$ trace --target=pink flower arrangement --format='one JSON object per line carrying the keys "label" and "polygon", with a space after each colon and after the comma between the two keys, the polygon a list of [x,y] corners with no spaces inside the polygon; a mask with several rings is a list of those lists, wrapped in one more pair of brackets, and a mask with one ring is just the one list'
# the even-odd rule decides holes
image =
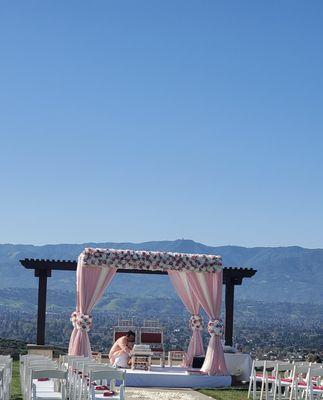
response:
{"label": "pink flower arrangement", "polygon": [[88,332],[91,328],[93,324],[93,320],[92,316],[74,311],[71,315],[70,320],[72,323],[74,328],[75,328],[79,330]]}
{"label": "pink flower arrangement", "polygon": [[203,328],[203,320],[201,316],[197,314],[195,314],[191,316],[189,322],[189,326],[190,326],[192,330],[200,330],[200,332]]}
{"label": "pink flower arrangement", "polygon": [[218,336],[222,336],[224,332],[224,325],[222,320],[220,319],[211,319],[208,323],[208,331],[211,336],[213,335]]}

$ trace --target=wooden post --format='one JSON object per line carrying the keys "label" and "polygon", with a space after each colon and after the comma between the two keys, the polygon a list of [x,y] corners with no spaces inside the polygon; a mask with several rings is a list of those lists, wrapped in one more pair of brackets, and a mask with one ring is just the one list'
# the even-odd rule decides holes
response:
{"label": "wooden post", "polygon": [[35,276],[39,278],[38,297],[38,305],[37,328],[37,345],[45,345],[45,335],[46,313],[46,309],[47,287],[47,277],[51,277],[51,271],[49,270],[35,269]]}
{"label": "wooden post", "polygon": [[231,278],[226,284],[225,293],[225,345],[228,346],[232,346],[233,344],[233,325],[234,303],[234,282]]}

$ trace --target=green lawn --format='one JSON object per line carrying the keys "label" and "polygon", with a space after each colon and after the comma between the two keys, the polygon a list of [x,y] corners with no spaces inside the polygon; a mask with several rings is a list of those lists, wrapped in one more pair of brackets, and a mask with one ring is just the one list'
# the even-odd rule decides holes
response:
{"label": "green lawn", "polygon": [[13,364],[13,376],[11,388],[11,400],[20,400],[23,398],[22,397],[20,389],[19,367],[19,361],[14,361]]}
{"label": "green lawn", "polygon": [[225,389],[202,389],[198,391],[212,398],[219,400],[247,400],[247,395],[248,391],[245,389],[239,389],[229,388]]}

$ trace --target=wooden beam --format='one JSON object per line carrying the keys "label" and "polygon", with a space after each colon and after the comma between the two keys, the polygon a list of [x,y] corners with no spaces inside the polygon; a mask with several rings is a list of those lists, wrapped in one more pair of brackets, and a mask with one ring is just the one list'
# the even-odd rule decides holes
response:
{"label": "wooden beam", "polygon": [[27,269],[44,269],[57,270],[72,271],[76,271],[77,267],[77,261],[64,260],[34,259],[30,259],[26,258],[22,260],[20,260],[20,263]]}
{"label": "wooden beam", "polygon": [[[76,271],[77,267],[77,261],[64,260],[34,259],[27,259],[20,260],[20,262],[25,268],[30,269],[58,270],[71,271]],[[243,278],[249,278],[253,276],[257,271],[251,268],[246,268],[224,267],[223,270],[223,283],[225,284],[233,279],[236,285],[241,285]],[[167,271],[153,271],[147,270],[125,269],[118,269],[116,273],[127,273],[165,275],[167,275]]]}
{"label": "wooden beam", "polygon": [[163,275],[168,275],[168,273],[167,271],[163,271],[157,270],[158,271],[144,270],[126,269],[117,269],[117,273],[125,273],[146,274]]}

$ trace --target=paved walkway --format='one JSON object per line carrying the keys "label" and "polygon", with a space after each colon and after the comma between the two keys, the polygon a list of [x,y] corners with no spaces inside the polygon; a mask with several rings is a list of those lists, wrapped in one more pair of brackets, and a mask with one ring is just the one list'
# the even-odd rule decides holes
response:
{"label": "paved walkway", "polygon": [[195,391],[187,389],[169,389],[147,388],[126,388],[126,400],[208,400],[211,398],[207,396]]}

